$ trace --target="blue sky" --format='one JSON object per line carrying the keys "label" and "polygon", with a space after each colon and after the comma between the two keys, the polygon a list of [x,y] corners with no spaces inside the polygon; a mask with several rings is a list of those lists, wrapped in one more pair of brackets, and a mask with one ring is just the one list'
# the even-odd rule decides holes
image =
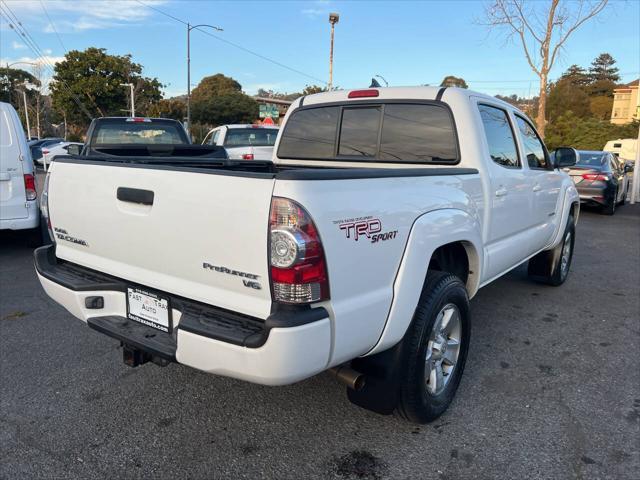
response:
{"label": "blue sky", "polygon": [[[537,78],[528,66],[518,43],[506,41],[500,33],[491,33],[473,21],[482,17],[484,1],[273,1],[139,0],[184,21],[217,25],[225,29],[217,36],[309,75],[298,74],[197,31],[192,31],[192,85],[205,76],[220,72],[238,79],[247,93],[253,94],[259,87],[288,92],[299,91],[307,84],[319,83],[328,77],[329,28],[328,12],[340,12],[340,21],[336,27],[334,70],[334,84],[344,88],[368,86],[372,76],[380,74],[392,85],[438,84],[446,74],[464,77],[473,89],[491,94],[516,94],[527,97],[537,91]],[[82,49],[93,46],[106,48],[112,54],[132,54],[134,60],[144,66],[144,75],[157,77],[166,87],[167,97],[186,92],[186,26],[133,0],[43,0],[49,22],[40,0],[2,0],[5,13],[13,13],[29,33],[47,60],[53,63],[64,55],[66,49]],[[640,77],[640,0],[613,1],[600,16],[583,25],[568,41],[551,74],[554,79],[573,63],[586,66],[601,52],[609,52],[617,61],[625,82]],[[3,64],[19,60],[34,61],[35,53],[9,27],[3,16],[0,31],[0,59]]]}

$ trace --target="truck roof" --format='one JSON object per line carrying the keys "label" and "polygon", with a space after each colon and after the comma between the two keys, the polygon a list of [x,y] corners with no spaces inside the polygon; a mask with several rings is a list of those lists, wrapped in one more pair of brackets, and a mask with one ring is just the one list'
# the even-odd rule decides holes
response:
{"label": "truck roof", "polygon": [[[509,108],[517,108],[495,97],[482,93],[471,90],[454,87],[418,86],[408,86],[406,87],[387,87],[339,90],[314,94],[302,97],[303,105],[307,105],[334,102],[342,102],[352,100],[361,100],[364,98],[357,98],[349,99],[347,95],[351,92],[361,90],[378,90],[377,100],[435,100],[440,90],[446,88],[444,95],[449,98],[453,96],[468,98],[472,96],[477,97],[485,98],[493,103],[498,103]],[[300,99],[293,103],[295,107],[300,107]]]}

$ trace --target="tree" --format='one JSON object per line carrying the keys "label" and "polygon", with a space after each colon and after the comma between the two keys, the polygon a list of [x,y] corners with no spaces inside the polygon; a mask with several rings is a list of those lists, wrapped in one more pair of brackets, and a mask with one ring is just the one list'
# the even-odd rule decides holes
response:
{"label": "tree", "polygon": [[575,87],[583,88],[587,86],[591,81],[590,77],[585,70],[581,67],[573,63],[562,75],[559,80],[564,81]]}
{"label": "tree", "polygon": [[550,121],[559,117],[570,111],[578,117],[583,118],[590,116],[590,104],[589,97],[583,88],[574,83],[572,78],[563,76],[557,82],[550,84],[546,107],[546,118]]}
{"label": "tree", "polygon": [[152,117],[168,118],[182,121],[186,116],[186,104],[185,100],[172,98],[170,99],[163,99],[151,105],[148,111],[148,115]]}
{"label": "tree", "polygon": [[136,113],[145,114],[150,106],[161,99],[161,83],[155,78],[142,77],[142,65],[133,62],[130,55],[119,56],[107,54],[106,49],[90,47],[84,51],[72,50],[67,53],[64,60],[55,65],[55,72],[50,87],[53,106],[56,110],[66,113],[67,120],[80,128],[87,125],[91,117],[123,115],[128,106],[129,92],[127,87],[122,86],[123,83],[133,83],[136,108]]}
{"label": "tree", "polygon": [[258,116],[259,112],[258,103],[252,98],[240,92],[233,92],[221,95],[215,95],[193,103],[192,108],[192,117],[194,122],[198,122],[214,126],[226,124],[243,123],[252,123]]}
{"label": "tree", "polygon": [[[0,67],[0,101],[12,103],[13,97],[19,88],[24,88],[25,84],[30,84],[34,86],[40,86],[40,81],[35,76],[28,72],[23,70],[4,67]],[[31,92],[32,88],[26,88],[27,92]]]}
{"label": "tree", "polygon": [[305,96],[328,91],[328,89],[325,85],[324,87],[320,86],[313,84],[315,85],[306,85],[301,94],[296,96],[295,99],[299,96]]}
{"label": "tree", "polygon": [[610,81],[614,83],[620,81],[619,69],[613,66],[617,62],[609,53],[602,53],[594,59],[589,70],[589,76],[593,82],[605,80]]}
{"label": "tree", "polygon": [[242,85],[234,79],[219,73],[211,76],[204,77],[197,86],[191,93],[191,101],[195,103],[208,100],[213,97],[242,92]]}
{"label": "tree", "polygon": [[467,89],[468,87],[467,82],[462,78],[451,75],[447,75],[442,81],[440,85],[442,87],[457,87]]}
{"label": "tree", "polygon": [[609,96],[596,96],[590,98],[590,111],[592,116],[600,120],[610,120],[612,111],[613,103],[613,98]]}
{"label": "tree", "polygon": [[567,112],[557,119],[549,122],[548,133],[545,143],[551,151],[560,146],[571,146],[577,149],[586,150],[601,150],[608,140],[618,138],[635,138],[638,133],[638,129],[640,125],[637,121],[623,125],[616,125],[612,124],[607,120],[602,120],[594,118],[580,118],[571,112]]}
{"label": "tree", "polygon": [[539,134],[544,137],[546,122],[546,104],[549,72],[554,65],[559,53],[572,33],[588,20],[594,17],[606,7],[608,0],[580,0],[571,3],[559,0],[550,0],[550,2],[531,2],[525,4],[524,0],[494,0],[485,8],[486,24],[491,28],[506,28],[508,38],[519,38],[525,57],[530,67],[539,78],[539,106],[536,121]]}

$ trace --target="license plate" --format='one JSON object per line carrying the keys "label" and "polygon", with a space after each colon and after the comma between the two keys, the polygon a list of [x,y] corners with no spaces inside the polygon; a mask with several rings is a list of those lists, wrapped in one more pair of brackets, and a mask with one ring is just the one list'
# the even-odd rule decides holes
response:
{"label": "license plate", "polygon": [[168,333],[171,329],[169,310],[169,300],[151,292],[145,291],[135,288],[127,288],[127,315],[129,319]]}

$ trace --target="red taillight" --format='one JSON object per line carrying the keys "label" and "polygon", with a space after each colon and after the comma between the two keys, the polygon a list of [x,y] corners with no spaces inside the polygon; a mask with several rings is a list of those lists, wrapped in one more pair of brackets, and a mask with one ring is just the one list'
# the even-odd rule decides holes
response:
{"label": "red taillight", "polygon": [[29,201],[37,199],[37,193],[36,188],[35,179],[34,175],[30,174],[25,174],[24,177],[25,192],[26,198]]}
{"label": "red taillight", "polygon": [[254,160],[254,154],[243,154],[242,157],[243,160]]}
{"label": "red taillight", "polygon": [[583,180],[598,181],[608,181],[609,177],[605,175],[599,174],[595,174],[587,173],[582,175]]}
{"label": "red taillight", "polygon": [[274,197],[271,204],[270,223],[270,252],[271,280],[273,300],[277,302],[293,304],[309,303],[329,299],[328,277],[322,244],[314,223],[304,208],[295,202],[286,198]]}
{"label": "red taillight", "polygon": [[375,89],[366,89],[364,90],[356,90],[349,92],[348,97],[349,98],[359,98],[374,97],[378,97],[379,95],[379,91]]}
{"label": "red taillight", "polygon": [[48,154],[49,152],[49,150],[47,149],[42,149],[42,153],[44,154]]}

